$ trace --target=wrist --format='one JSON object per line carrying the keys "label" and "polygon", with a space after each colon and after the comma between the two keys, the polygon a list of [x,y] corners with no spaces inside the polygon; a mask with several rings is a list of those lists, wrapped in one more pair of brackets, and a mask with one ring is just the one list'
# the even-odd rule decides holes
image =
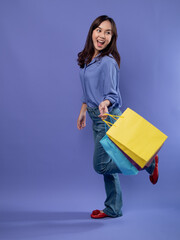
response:
{"label": "wrist", "polygon": [[106,100],[104,100],[105,105],[108,107],[112,104],[111,103],[107,98]]}
{"label": "wrist", "polygon": [[87,104],[85,103],[83,103],[81,108],[81,112],[84,113],[86,113],[87,109]]}

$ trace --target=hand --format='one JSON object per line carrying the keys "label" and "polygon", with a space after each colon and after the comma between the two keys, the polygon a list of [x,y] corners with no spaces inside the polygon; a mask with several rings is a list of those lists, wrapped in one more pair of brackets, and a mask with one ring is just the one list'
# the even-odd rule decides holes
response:
{"label": "hand", "polygon": [[80,112],[80,114],[77,121],[77,127],[79,130],[83,129],[86,125],[86,112],[85,114],[81,114]]}
{"label": "hand", "polygon": [[100,115],[97,117],[100,117],[102,120],[108,118],[106,117],[108,116],[103,114],[108,113],[108,106],[111,104],[109,100],[106,100],[102,102],[99,104],[99,109]]}
{"label": "hand", "polygon": [[87,105],[86,104],[82,104],[81,110],[77,121],[77,127],[79,130],[83,129],[86,125],[86,113]]}

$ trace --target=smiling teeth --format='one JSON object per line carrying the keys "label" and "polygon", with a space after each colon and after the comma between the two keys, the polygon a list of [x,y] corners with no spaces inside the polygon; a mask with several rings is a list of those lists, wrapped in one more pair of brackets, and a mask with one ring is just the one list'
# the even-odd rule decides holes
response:
{"label": "smiling teeth", "polygon": [[103,41],[99,41],[98,39],[98,42],[103,43],[105,42]]}

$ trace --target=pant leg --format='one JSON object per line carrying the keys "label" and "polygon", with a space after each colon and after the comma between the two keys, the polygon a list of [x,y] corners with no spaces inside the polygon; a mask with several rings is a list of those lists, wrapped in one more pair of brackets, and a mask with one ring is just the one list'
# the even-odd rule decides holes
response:
{"label": "pant leg", "polygon": [[104,175],[104,179],[106,194],[106,199],[104,203],[105,204],[105,208],[103,210],[107,215],[113,217],[117,217],[122,216],[122,204],[123,206],[122,199],[122,195],[120,183],[118,174],[117,173],[115,174],[108,174]]}
{"label": "pant leg", "polygon": [[93,164],[94,168],[97,173],[102,174],[106,174],[121,173],[120,169],[119,169],[115,163],[109,156],[105,151],[100,142],[100,140],[104,137],[106,133],[105,130],[105,125],[100,118],[100,121],[93,123],[93,130],[95,146],[94,147]]}
{"label": "pant leg", "polygon": [[122,215],[122,210],[121,212],[122,204],[122,196],[119,178],[118,173],[121,173],[119,169],[113,161],[108,155],[105,151],[100,143],[100,141],[105,134],[105,124],[100,118],[96,117],[100,114],[99,113],[97,110],[94,112],[89,114],[93,121],[93,130],[95,145],[93,160],[93,165],[96,172],[104,175],[104,180],[106,193],[107,197],[105,201],[105,208],[103,211],[108,215],[112,217],[117,217]]}

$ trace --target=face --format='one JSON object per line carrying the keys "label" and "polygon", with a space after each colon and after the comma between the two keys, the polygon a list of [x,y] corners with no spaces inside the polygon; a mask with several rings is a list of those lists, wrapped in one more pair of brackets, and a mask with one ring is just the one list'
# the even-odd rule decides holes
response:
{"label": "face", "polygon": [[95,51],[95,54],[98,54],[101,50],[105,49],[110,42],[112,37],[112,27],[110,21],[106,20],[107,21],[103,21],[96,29],[95,28],[92,34],[92,39]]}

